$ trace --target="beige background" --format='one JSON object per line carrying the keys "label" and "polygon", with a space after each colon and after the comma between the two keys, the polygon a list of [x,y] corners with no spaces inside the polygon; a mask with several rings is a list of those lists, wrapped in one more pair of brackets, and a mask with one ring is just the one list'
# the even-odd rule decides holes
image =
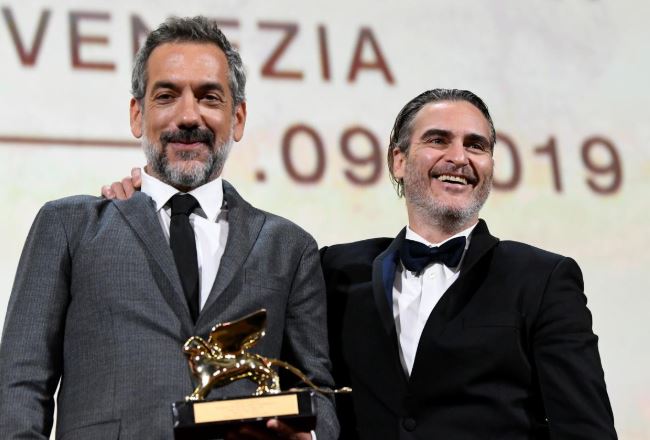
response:
{"label": "beige background", "polygon": [[[521,157],[521,181],[513,191],[495,191],[482,213],[495,236],[525,241],[575,258],[582,266],[620,439],[650,439],[650,356],[647,339],[650,334],[647,268],[650,264],[648,225],[650,178],[650,125],[647,121],[650,101],[647,17],[650,7],[642,1],[615,2],[599,0],[491,1],[474,0],[377,2],[372,0],[315,2],[266,1],[70,1],[45,2],[20,0],[2,2],[5,13],[0,18],[0,138],[18,137],[131,140],[128,124],[129,81],[131,62],[131,17],[135,14],[151,28],[169,15],[201,14],[238,21],[240,26],[227,28],[225,33],[239,45],[249,75],[248,98],[249,117],[244,140],[236,146],[224,174],[255,205],[294,220],[314,234],[321,245],[396,234],[405,222],[404,208],[389,185],[382,159],[392,121],[403,104],[421,91],[435,87],[468,88],[487,101],[498,130],[512,138]],[[44,201],[76,193],[98,194],[100,185],[118,179],[144,160],[138,148],[41,144],[0,141],[0,205],[4,207],[0,235],[0,324],[3,318],[22,245],[35,214]],[[310,186],[291,180],[282,161],[281,146],[284,133],[294,124],[308,124],[322,137],[326,162],[322,180]],[[582,143],[592,136],[602,136],[613,142],[622,163],[622,183],[617,193],[598,195],[585,182],[593,176],[581,158]],[[379,140],[382,158],[381,175],[376,185],[352,186],[343,173],[349,169],[360,176],[370,176],[373,165],[351,166],[341,153],[340,136],[353,125],[366,128]],[[80,33],[106,37],[106,44],[82,43],[81,56],[83,60],[115,63],[115,70],[103,71],[72,67],[69,13],[107,13],[107,19],[80,21]],[[347,79],[360,30],[369,27],[395,81],[391,85],[378,69],[361,69],[353,83]],[[262,68],[284,34],[259,28],[266,21],[295,23],[299,31],[277,63],[277,69],[303,71],[302,81],[263,77]],[[42,10],[51,11],[35,65],[22,66],[9,31],[7,14],[11,15],[26,47],[30,49]],[[292,149],[294,163],[301,172],[312,171],[316,159],[310,138],[298,136]],[[555,191],[549,156],[534,153],[554,136],[563,191]],[[326,29],[331,80],[322,80],[318,25]],[[508,150],[499,145],[496,154],[498,180],[508,180],[512,166]],[[357,137],[350,148],[359,155],[368,155],[372,145]],[[592,150],[594,162],[605,166],[611,158],[601,145]],[[366,39],[361,57],[370,63],[378,57]],[[608,187],[612,175],[596,176],[597,184]],[[264,183],[254,178],[260,169],[267,175]]]}

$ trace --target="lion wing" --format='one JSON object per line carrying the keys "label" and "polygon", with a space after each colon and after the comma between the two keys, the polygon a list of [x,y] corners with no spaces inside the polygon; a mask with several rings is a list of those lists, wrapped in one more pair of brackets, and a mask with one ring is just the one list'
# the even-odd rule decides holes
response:
{"label": "lion wing", "polygon": [[218,324],[212,328],[208,341],[209,346],[218,346],[224,354],[235,354],[252,347],[260,339],[264,336],[266,323],[266,309],[261,309],[234,321]]}

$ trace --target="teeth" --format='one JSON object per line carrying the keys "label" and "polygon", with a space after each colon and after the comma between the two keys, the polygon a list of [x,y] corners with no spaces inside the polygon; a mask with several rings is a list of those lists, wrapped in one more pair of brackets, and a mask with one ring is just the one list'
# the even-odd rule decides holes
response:
{"label": "teeth", "polygon": [[459,183],[465,185],[467,185],[467,181],[465,178],[457,176],[445,175],[441,175],[437,177],[438,180],[444,182],[452,182]]}

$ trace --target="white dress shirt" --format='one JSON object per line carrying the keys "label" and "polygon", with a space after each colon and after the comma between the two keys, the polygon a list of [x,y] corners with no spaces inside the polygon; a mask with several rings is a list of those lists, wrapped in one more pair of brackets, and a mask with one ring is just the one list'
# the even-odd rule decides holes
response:
{"label": "white dress shirt", "polygon": [[[441,263],[433,263],[429,265],[419,274],[406,270],[401,262],[397,265],[393,289],[393,311],[399,343],[400,359],[404,371],[410,376],[422,332],[430,314],[439,300],[458,277],[463,259],[456,267],[450,268]],[[463,236],[467,239],[463,257],[469,245],[470,235],[476,224],[438,244],[430,243],[407,226],[405,239],[417,241],[430,247],[439,246],[454,238]]]}
{"label": "white dress shirt", "polygon": [[[197,258],[199,274],[200,310],[204,306],[214,283],[225,248],[229,229],[227,218],[227,210],[223,205],[223,183],[220,177],[188,192],[200,203],[200,208],[190,215],[189,219],[194,231],[197,250]],[[180,191],[148,174],[143,170],[141,191],[150,196],[155,202],[158,216],[166,239],[169,244],[171,209],[167,204],[170,198]]]}

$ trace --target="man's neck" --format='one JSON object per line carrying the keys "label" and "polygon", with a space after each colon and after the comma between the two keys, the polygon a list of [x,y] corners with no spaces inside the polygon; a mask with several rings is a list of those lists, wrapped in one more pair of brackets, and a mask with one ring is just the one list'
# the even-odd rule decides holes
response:
{"label": "man's neck", "polygon": [[410,229],[431,243],[440,243],[472,226],[478,222],[478,216],[460,222],[444,219],[434,219],[428,218],[424,219],[409,212],[409,225]]}

